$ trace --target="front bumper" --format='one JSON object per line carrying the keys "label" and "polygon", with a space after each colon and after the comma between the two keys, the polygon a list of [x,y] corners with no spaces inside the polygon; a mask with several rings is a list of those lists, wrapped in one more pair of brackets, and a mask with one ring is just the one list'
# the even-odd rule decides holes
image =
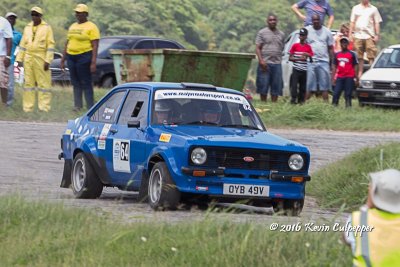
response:
{"label": "front bumper", "polygon": [[248,196],[226,196],[223,191],[224,184],[244,185],[265,186],[269,187],[269,193],[268,197],[261,197],[267,199],[303,199],[305,190],[305,182],[311,180],[311,177],[307,174],[300,174],[282,173],[238,170],[219,168],[214,169],[210,168],[188,167],[182,167],[181,172],[183,176],[177,177],[173,177],[179,190],[186,193],[211,195],[215,196],[240,198],[245,199],[250,197]]}
{"label": "front bumper", "polygon": [[387,89],[373,89],[357,88],[357,96],[360,104],[369,105],[385,106],[400,107],[400,90],[396,89],[391,90]]}

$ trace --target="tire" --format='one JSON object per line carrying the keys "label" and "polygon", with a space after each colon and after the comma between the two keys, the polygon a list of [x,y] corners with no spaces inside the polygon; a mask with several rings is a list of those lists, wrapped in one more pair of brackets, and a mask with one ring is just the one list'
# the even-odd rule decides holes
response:
{"label": "tire", "polygon": [[71,186],[74,194],[76,198],[83,199],[93,199],[98,198],[101,194],[103,189],[103,185],[95,174],[93,169],[90,163],[86,157],[83,153],[79,153],[74,159],[73,164],[71,175]]}
{"label": "tire", "polygon": [[180,193],[172,179],[165,163],[163,162],[159,162],[154,165],[149,178],[148,189],[148,198],[149,204],[153,210],[159,210],[165,210],[163,209],[175,210],[179,204],[180,198]]}
{"label": "tire", "polygon": [[303,208],[304,204],[304,199],[295,200],[287,199],[286,200],[275,202],[272,205],[275,213],[280,213],[287,216],[299,216]]}
{"label": "tire", "polygon": [[108,75],[104,77],[103,77],[101,81],[100,87],[105,88],[111,88],[115,86],[116,85],[115,78],[113,76],[109,75]]}

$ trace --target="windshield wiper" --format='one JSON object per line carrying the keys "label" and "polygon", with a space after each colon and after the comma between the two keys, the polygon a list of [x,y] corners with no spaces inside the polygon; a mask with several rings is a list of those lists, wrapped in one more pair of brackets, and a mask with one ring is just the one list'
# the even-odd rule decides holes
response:
{"label": "windshield wiper", "polygon": [[219,125],[222,127],[226,127],[239,128],[244,128],[258,130],[262,131],[260,130],[262,129],[257,128],[259,127],[249,125],[233,124],[227,124],[223,125]]}
{"label": "windshield wiper", "polygon": [[196,124],[209,125],[217,125],[215,126],[219,125],[216,123],[204,121],[193,121],[191,122],[185,123],[183,124],[192,125]]}

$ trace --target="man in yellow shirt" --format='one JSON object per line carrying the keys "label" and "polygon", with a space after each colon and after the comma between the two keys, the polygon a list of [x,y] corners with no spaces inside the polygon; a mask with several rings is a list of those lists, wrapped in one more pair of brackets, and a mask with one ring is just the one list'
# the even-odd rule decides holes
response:
{"label": "man in yellow shirt", "polygon": [[[353,266],[376,266],[395,267],[400,266],[400,171],[393,169],[386,170],[369,174],[371,179],[368,196],[367,204],[358,211],[352,213],[346,225],[347,230],[344,236],[345,242],[351,246],[353,254]],[[370,229],[363,231],[361,230],[357,232],[357,229]]]}
{"label": "man in yellow shirt", "polygon": [[99,31],[96,25],[87,19],[89,12],[88,7],[84,4],[78,4],[74,10],[77,21],[71,25],[68,31],[67,41],[61,62],[61,68],[64,69],[65,59],[67,59],[67,61],[74,93],[74,110],[78,111],[83,107],[82,96],[84,92],[87,108],[88,110],[94,103],[92,79],[91,74],[96,71],[96,63],[98,46],[100,35]]}
{"label": "man in yellow shirt", "polygon": [[54,45],[55,43],[51,26],[42,20],[43,10],[39,7],[33,7],[31,10],[32,21],[25,27],[20,45],[20,49],[16,59],[16,60],[21,68],[23,62],[25,73],[25,78],[23,98],[23,110],[26,112],[32,112],[35,105],[36,93],[35,88],[38,89],[38,110],[48,112],[51,108],[51,74],[49,67],[54,55]]}

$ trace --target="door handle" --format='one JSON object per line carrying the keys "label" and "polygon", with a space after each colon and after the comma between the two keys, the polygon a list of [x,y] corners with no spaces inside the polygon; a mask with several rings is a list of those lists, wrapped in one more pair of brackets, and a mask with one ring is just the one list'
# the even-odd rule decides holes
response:
{"label": "door handle", "polygon": [[118,131],[119,130],[115,128],[111,128],[110,131],[112,134],[116,134]]}

